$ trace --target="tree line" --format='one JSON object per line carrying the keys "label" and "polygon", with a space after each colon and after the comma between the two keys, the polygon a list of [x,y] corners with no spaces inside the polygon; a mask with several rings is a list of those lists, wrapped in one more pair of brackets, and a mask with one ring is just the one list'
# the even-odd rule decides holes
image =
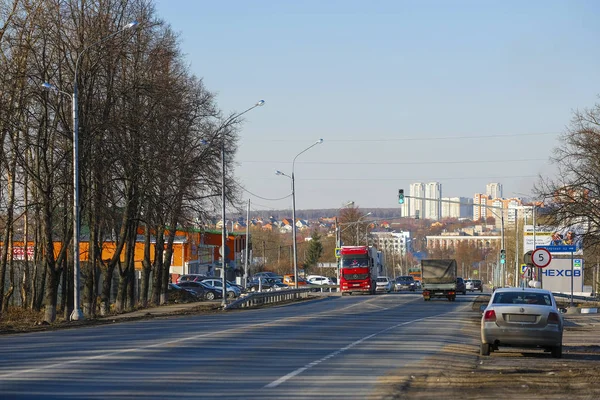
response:
{"label": "tree line", "polygon": [[[20,296],[22,307],[44,311],[45,321],[54,322],[58,311],[68,316],[73,306],[73,275],[74,257],[71,250],[74,234],[73,92],[77,86],[79,128],[78,132],[79,206],[83,240],[89,243],[88,262],[82,262],[82,306],[85,316],[109,313],[113,275],[118,275],[118,293],[114,308],[119,311],[134,308],[134,248],[139,235],[143,235],[144,249],[140,302],[159,304],[166,302],[169,267],[176,227],[189,225],[198,218],[207,220],[221,196],[221,148],[225,147],[226,163],[231,161],[237,149],[237,131],[241,120],[220,110],[213,93],[205,87],[202,80],[190,72],[179,47],[179,40],[168,24],[157,16],[153,2],[146,0],[0,0],[0,240],[3,244],[0,255],[0,319],[12,296]],[[13,260],[13,243],[33,243],[33,253],[23,261]],[[233,201],[239,196],[228,171],[224,186],[228,201]],[[102,260],[101,251],[106,240],[115,244],[113,258]],[[58,90],[44,90],[43,83],[52,84]],[[135,28],[123,29],[132,21],[139,22]],[[17,282],[16,268],[23,269]],[[103,275],[101,288],[97,277]],[[54,243],[62,244],[55,252]],[[59,284],[64,295],[58,296]]]}

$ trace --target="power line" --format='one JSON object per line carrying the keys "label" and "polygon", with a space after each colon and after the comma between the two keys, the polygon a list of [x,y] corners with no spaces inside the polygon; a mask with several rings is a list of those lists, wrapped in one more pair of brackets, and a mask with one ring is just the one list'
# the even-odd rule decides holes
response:
{"label": "power line", "polygon": [[[544,161],[548,161],[548,158],[537,158],[533,159],[511,159],[489,160],[471,160],[449,161],[413,161],[391,162],[353,162],[313,161],[297,162],[297,164],[331,165],[404,165],[427,164],[427,165],[434,164],[469,164],[510,163],[521,162]],[[262,163],[267,164],[278,163],[290,163],[285,161],[263,160],[247,160],[240,163]]]}
{"label": "power line", "polygon": [[272,201],[276,201],[283,200],[292,196],[292,194],[290,194],[280,198],[266,198],[259,195],[257,195],[251,192],[244,187],[240,184],[236,182],[235,181],[235,185],[236,185],[245,192],[255,197],[263,200]]}
{"label": "power line", "polygon": [[[539,132],[537,133],[526,133],[504,134],[480,135],[467,135],[443,137],[437,136],[424,136],[404,138],[384,138],[376,139],[378,138],[360,139],[327,139],[327,142],[336,142],[340,143],[347,142],[391,142],[414,141],[450,140],[479,139],[487,139],[496,138],[501,139],[515,137],[520,138],[530,136],[542,136],[559,135],[564,132]],[[299,140],[271,139],[259,139],[252,142],[260,142],[264,141],[271,142],[283,142],[288,143],[301,141]]]}
{"label": "power line", "polygon": [[376,177],[358,178],[354,177],[350,178],[309,178],[295,179],[302,181],[425,181],[423,180],[432,181],[461,180],[484,179],[499,179],[522,178],[537,178],[539,175],[521,175],[519,176],[495,176],[463,177],[430,178],[430,177],[421,179],[412,177],[408,178],[374,178]]}

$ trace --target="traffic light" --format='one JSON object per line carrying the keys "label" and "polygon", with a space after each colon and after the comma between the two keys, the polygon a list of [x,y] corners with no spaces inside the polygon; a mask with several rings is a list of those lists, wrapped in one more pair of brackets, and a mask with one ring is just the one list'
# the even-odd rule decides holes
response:
{"label": "traffic light", "polygon": [[404,196],[404,189],[399,189],[398,194],[398,203],[400,204],[404,204],[405,197]]}
{"label": "traffic light", "polygon": [[500,252],[500,262],[501,264],[505,264],[506,260],[506,250],[502,249]]}

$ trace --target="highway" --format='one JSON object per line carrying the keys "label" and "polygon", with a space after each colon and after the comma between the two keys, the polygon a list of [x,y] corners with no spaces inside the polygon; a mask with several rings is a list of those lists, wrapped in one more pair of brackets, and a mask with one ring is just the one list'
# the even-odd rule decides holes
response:
{"label": "highway", "polygon": [[2,398],[119,399],[196,399],[200,398],[263,399],[337,399],[362,399],[374,396],[383,380],[398,368],[411,366],[440,351],[443,346],[463,340],[458,333],[465,318],[472,317],[471,302],[477,295],[458,296],[456,303],[440,300],[424,302],[418,292],[386,295],[333,297],[269,308],[167,318],[0,337],[0,393]]}

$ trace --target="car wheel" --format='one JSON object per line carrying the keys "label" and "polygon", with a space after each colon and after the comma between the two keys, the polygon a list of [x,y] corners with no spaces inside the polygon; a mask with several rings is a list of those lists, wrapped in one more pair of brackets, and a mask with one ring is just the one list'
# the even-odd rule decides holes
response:
{"label": "car wheel", "polygon": [[562,358],[562,345],[560,345],[558,346],[552,347],[551,352],[552,357],[555,358]]}
{"label": "car wheel", "polygon": [[207,300],[214,300],[215,298],[215,294],[212,292],[207,292],[205,296]]}
{"label": "car wheel", "polygon": [[227,292],[227,297],[230,299],[235,298],[235,293],[233,292]]}
{"label": "car wheel", "polygon": [[481,343],[480,352],[481,355],[484,356],[489,356],[490,354],[491,347],[490,344],[486,343]]}

